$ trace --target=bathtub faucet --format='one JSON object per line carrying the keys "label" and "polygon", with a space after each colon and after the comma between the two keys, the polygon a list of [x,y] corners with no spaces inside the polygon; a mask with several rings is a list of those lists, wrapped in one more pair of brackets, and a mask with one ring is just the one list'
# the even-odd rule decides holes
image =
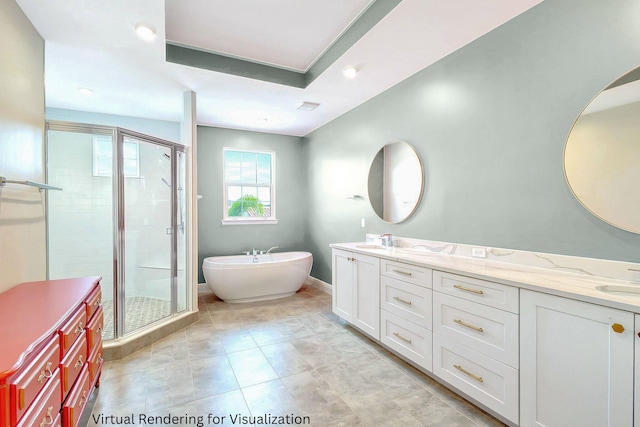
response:
{"label": "bathtub faucet", "polygon": [[269,254],[272,250],[277,249],[280,247],[278,246],[273,246],[275,247],[271,247],[268,251],[267,249],[266,254]]}

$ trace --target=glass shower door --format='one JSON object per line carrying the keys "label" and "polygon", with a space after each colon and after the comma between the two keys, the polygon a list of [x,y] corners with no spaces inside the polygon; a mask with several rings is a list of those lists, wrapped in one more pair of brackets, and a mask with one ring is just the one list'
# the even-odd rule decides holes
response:
{"label": "glass shower door", "polygon": [[114,152],[113,147],[113,129],[94,127],[61,126],[47,131],[47,183],[61,187],[63,191],[49,192],[47,198],[48,279],[102,275],[101,287],[104,316],[103,340],[114,339],[114,252],[113,207],[114,180],[112,170]]}
{"label": "glass shower door", "polygon": [[123,289],[124,309],[120,312],[124,327],[123,334],[130,333],[169,316],[172,311],[172,282],[173,278],[172,263],[173,232],[172,199],[172,148],[152,141],[124,134],[119,139],[123,156],[119,157],[123,190],[121,198],[124,208],[122,229],[124,261],[123,266],[124,285]]}

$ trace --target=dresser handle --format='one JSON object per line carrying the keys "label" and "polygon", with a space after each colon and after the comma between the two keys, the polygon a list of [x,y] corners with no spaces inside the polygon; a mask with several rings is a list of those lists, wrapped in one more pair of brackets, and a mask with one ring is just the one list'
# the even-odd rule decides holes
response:
{"label": "dresser handle", "polygon": [[393,336],[394,335],[397,337],[410,344],[412,343],[412,340],[405,337],[404,337],[398,333],[397,332],[393,332]]}
{"label": "dresser handle", "polygon": [[395,296],[392,298],[400,302],[408,305],[412,305],[412,303],[411,301],[407,301],[397,296]]}
{"label": "dresser handle", "polygon": [[482,383],[483,382],[484,382],[483,378],[472,373],[468,371],[461,367],[461,365],[455,365],[454,363],[453,367],[472,378],[477,381]]}
{"label": "dresser handle", "polygon": [[461,285],[453,285],[453,287],[460,290],[478,294],[481,295],[485,293],[481,290],[478,290],[465,287]]}
{"label": "dresser handle", "polygon": [[406,272],[401,270],[393,269],[393,272],[408,276],[412,276],[412,273],[410,272]]}
{"label": "dresser handle", "polygon": [[97,355],[97,362],[99,363],[103,361],[103,358],[101,353]]}
{"label": "dresser handle", "polygon": [[97,307],[99,307],[101,304],[101,300],[98,300],[93,304]]}
{"label": "dresser handle", "polygon": [[51,407],[47,408],[47,412],[40,425],[40,427],[44,427],[44,426],[53,424],[53,420],[54,421],[52,416],[53,406],[49,406]]}
{"label": "dresser handle", "polygon": [[84,364],[83,360],[83,356],[81,355],[80,354],[78,361],[74,364],[74,368],[76,368],[80,367]]}
{"label": "dresser handle", "polygon": [[45,368],[41,372],[38,378],[38,382],[41,383],[46,379],[51,378],[53,374],[51,370],[50,370],[52,363],[53,362],[48,362]]}
{"label": "dresser handle", "polygon": [[454,319],[454,322],[462,326],[475,330],[479,332],[483,332],[483,328],[468,324],[463,321],[459,319]]}
{"label": "dresser handle", "polygon": [[75,327],[74,333],[77,334],[82,332],[84,327],[83,322],[80,322],[76,328]]}
{"label": "dresser handle", "polygon": [[82,392],[82,396],[80,400],[80,405],[82,406],[86,403],[88,399],[87,398],[86,390]]}

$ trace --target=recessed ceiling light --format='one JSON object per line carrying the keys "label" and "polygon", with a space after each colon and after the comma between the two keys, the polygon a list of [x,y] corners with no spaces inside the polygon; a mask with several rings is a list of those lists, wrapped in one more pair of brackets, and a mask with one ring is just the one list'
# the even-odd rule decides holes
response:
{"label": "recessed ceiling light", "polygon": [[148,24],[144,23],[137,23],[135,29],[135,31],[139,38],[145,41],[150,42],[156,39],[156,31],[154,27]]}
{"label": "recessed ceiling light", "polygon": [[298,108],[299,110],[310,111],[311,111],[317,108],[320,104],[311,102],[303,102]]}
{"label": "recessed ceiling light", "polygon": [[81,94],[86,96],[90,96],[94,94],[94,91],[90,89],[82,87],[79,87],[78,90]]}
{"label": "recessed ceiling light", "polygon": [[343,70],[343,74],[346,78],[353,79],[357,74],[358,73],[358,69],[354,67],[348,67]]}

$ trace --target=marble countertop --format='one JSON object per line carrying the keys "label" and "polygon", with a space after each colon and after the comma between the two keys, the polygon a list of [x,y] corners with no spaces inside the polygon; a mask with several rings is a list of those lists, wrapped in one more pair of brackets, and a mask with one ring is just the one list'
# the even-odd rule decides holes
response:
{"label": "marble countertop", "polygon": [[[633,312],[640,313],[640,283],[574,272],[565,272],[548,268],[536,267],[505,262],[438,253],[423,250],[403,247],[385,247],[364,242],[330,244],[332,248],[341,249],[438,270],[496,282],[517,287],[564,297]],[[598,290],[598,287],[620,287],[624,290],[630,290],[629,294],[609,293]],[[631,294],[637,290],[638,294]]]}

